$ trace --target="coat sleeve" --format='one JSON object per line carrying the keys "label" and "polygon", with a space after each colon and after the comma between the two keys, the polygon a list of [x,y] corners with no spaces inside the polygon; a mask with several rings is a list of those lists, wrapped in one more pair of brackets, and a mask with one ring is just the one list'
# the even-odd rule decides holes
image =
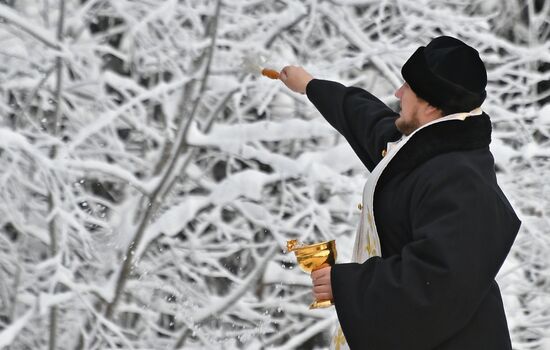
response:
{"label": "coat sleeve", "polygon": [[381,152],[386,146],[387,142],[395,141],[401,136],[394,123],[398,115],[381,101],[371,94],[362,89],[354,87],[347,87],[339,83],[325,80],[313,79],[307,85],[306,92],[309,99],[323,116],[338,132],[344,136],[366,167],[371,171],[382,158]]}
{"label": "coat sleeve", "polygon": [[516,236],[520,222],[498,188],[487,184],[479,173],[467,166],[448,165],[445,171],[433,172],[425,183],[417,185],[411,197],[410,210],[412,241],[402,249],[401,254],[386,258],[374,257],[361,264],[338,264],[332,267],[331,275],[334,300],[339,320],[349,345],[353,349],[432,349],[465,327],[474,314],[487,293]]}

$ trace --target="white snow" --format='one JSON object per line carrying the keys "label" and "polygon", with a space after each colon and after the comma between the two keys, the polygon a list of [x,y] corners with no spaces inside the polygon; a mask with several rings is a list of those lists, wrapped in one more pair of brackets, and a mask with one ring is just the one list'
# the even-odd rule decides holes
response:
{"label": "white snow", "polygon": [[[543,87],[550,75],[541,69],[550,63],[550,43],[547,25],[549,2],[538,13],[524,14],[537,8],[518,0],[474,0],[467,2],[341,0],[327,1],[224,0],[215,19],[217,0],[109,1],[66,1],[63,18],[59,1],[20,0],[0,3],[0,215],[1,317],[0,348],[46,347],[51,306],[58,308],[58,348],[73,348],[82,328],[91,347],[172,348],[181,339],[183,348],[299,348],[316,334],[321,349],[335,309],[308,311],[310,279],[303,271],[281,267],[295,258],[282,252],[287,239],[298,238],[311,242],[336,238],[339,262],[349,262],[359,212],[357,207],[368,172],[344,139],[318,113],[306,96],[289,91],[281,81],[271,80],[243,68],[242,59],[250,55],[267,68],[278,70],[288,65],[301,65],[318,79],[331,79],[368,89],[387,103],[395,103],[394,90],[402,81],[400,69],[408,55],[440,33],[457,36],[478,49],[488,68],[488,97],[483,106],[493,122],[492,151],[499,169],[498,180],[522,220],[522,229],[498,276],[515,350],[550,347],[549,252],[550,107]],[[108,303],[116,300],[112,316],[104,314]],[[209,62],[214,27],[216,43]]]}

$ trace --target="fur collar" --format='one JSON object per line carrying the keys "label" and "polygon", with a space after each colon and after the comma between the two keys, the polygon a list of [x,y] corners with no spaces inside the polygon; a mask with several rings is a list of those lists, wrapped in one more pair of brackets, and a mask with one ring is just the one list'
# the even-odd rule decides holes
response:
{"label": "fur collar", "polygon": [[408,142],[404,145],[387,166],[382,174],[378,184],[382,185],[399,173],[412,170],[426,161],[438,155],[454,151],[470,150],[488,147],[491,141],[491,133],[492,129],[490,119],[488,115],[484,113],[481,115],[468,117],[464,121],[460,120],[454,120],[437,123],[420,130],[412,136]]}

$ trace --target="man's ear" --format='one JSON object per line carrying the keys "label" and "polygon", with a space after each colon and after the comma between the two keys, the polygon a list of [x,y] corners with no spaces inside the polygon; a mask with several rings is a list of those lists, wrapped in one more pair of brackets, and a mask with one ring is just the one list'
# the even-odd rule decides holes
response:
{"label": "man's ear", "polygon": [[443,111],[440,109],[431,105],[432,104],[427,104],[425,111],[427,115],[432,116],[430,117],[438,118],[443,116]]}

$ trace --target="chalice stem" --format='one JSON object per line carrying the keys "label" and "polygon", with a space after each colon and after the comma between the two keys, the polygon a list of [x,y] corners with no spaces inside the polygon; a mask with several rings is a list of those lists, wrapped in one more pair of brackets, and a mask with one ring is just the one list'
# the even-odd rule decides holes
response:
{"label": "chalice stem", "polygon": [[333,306],[334,304],[333,300],[317,300],[315,301],[309,305],[309,309],[312,309],[325,308]]}

